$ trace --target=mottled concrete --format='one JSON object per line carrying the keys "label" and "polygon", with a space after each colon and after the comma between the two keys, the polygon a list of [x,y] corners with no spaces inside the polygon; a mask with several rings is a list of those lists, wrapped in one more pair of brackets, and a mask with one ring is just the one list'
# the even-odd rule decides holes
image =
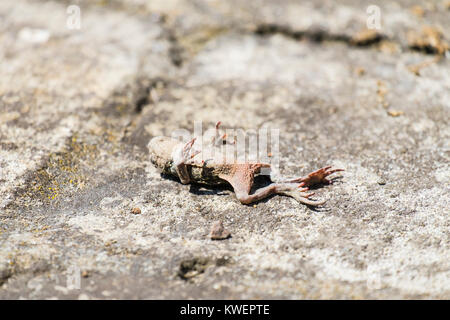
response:
{"label": "mottled concrete", "polygon": [[[141,0],[77,1],[82,10],[82,29],[73,31],[66,28],[68,1],[0,1],[0,214],[0,298],[87,298],[98,299],[125,298],[247,298],[251,299],[382,298],[450,298],[450,178],[449,155],[450,63],[448,50],[450,23],[446,1],[385,1],[381,7],[382,27],[376,34],[365,31],[366,9],[371,1],[253,1],[145,1]],[[313,209],[299,204],[290,198],[276,196],[251,206],[240,205],[231,190],[188,186],[162,176],[149,162],[146,146],[151,136],[169,135],[178,128],[193,130],[194,120],[211,127],[219,119],[228,128],[256,129],[265,127],[280,129],[281,172],[292,177],[329,164],[347,169],[332,185],[316,189],[317,198],[328,200],[324,207]],[[209,236],[212,223],[221,219],[233,237],[213,242]],[[81,275],[81,289],[66,287],[74,269]],[[140,208],[141,214],[131,214],[132,208]]]}

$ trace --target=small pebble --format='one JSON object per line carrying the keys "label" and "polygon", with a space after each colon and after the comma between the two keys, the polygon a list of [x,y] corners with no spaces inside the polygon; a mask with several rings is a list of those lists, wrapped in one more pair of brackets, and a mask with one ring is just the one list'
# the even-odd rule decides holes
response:
{"label": "small pebble", "polygon": [[390,110],[387,112],[389,116],[396,117],[397,117],[403,114],[403,111],[391,110]]}
{"label": "small pebble", "polygon": [[361,76],[365,74],[365,69],[361,67],[357,67],[355,70],[355,73],[359,76]]}
{"label": "small pebble", "polygon": [[231,234],[229,231],[224,228],[223,223],[221,220],[217,220],[212,226],[210,234],[210,238],[213,240],[221,240],[229,238]]}
{"label": "small pebble", "polygon": [[141,214],[141,209],[137,208],[133,208],[131,211],[132,214]]}

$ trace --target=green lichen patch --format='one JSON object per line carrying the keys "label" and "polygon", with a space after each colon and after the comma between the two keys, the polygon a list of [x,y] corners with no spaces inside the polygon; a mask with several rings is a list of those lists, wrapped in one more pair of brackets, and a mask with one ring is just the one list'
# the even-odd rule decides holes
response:
{"label": "green lichen patch", "polygon": [[66,147],[60,152],[50,154],[43,166],[31,174],[27,180],[24,188],[18,190],[16,193],[15,201],[10,204],[9,209],[20,207],[28,207],[40,204],[47,204],[56,203],[62,195],[66,195],[71,192],[75,192],[84,188],[88,181],[88,177],[84,174],[83,163],[93,163],[98,153],[97,146],[78,141],[78,136],[74,135],[68,139]]}

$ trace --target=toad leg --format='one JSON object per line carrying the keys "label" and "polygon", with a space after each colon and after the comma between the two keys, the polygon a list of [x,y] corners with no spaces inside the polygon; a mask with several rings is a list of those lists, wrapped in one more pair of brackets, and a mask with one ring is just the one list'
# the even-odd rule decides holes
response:
{"label": "toad leg", "polygon": [[229,182],[233,186],[237,199],[243,204],[249,204],[268,197],[274,194],[279,194],[292,197],[301,203],[314,206],[322,205],[325,201],[316,201],[308,199],[315,193],[307,193],[308,188],[303,188],[303,183],[294,182],[292,183],[273,183],[265,187],[255,190],[251,195],[250,193],[253,183],[254,173],[259,170],[262,164],[251,165],[250,163],[245,165],[238,165],[232,174],[220,176],[221,178]]}
{"label": "toad leg", "polygon": [[196,139],[197,138],[193,138],[193,139],[184,145],[181,144],[174,149],[172,153],[173,164],[182,184],[187,184],[191,181],[187,167],[187,166],[192,158],[201,151],[196,151],[192,150],[193,145]]}
{"label": "toad leg", "polygon": [[315,194],[313,192],[307,194],[308,188],[301,188],[301,185],[297,183],[273,183],[265,187],[255,190],[255,192],[251,194],[246,193],[242,190],[237,190],[237,192],[235,188],[236,195],[239,201],[244,204],[248,204],[265,198],[274,194],[277,194],[289,196],[301,203],[313,206],[317,206],[321,205],[325,203],[325,201],[315,201],[308,198]]}
{"label": "toad leg", "polygon": [[221,134],[219,128],[221,124],[221,121],[218,121],[215,126],[215,135],[212,139],[211,142],[212,146],[220,146],[224,144],[235,144],[235,141],[231,141],[233,142],[227,140],[227,134],[225,133]]}

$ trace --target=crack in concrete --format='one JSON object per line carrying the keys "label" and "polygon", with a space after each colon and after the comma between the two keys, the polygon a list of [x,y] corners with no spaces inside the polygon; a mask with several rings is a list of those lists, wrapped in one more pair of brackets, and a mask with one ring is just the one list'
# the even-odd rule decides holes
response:
{"label": "crack in concrete", "polygon": [[418,52],[430,55],[442,55],[446,52],[439,47],[437,48],[428,42],[422,43],[424,42],[411,43],[407,46],[403,46],[393,39],[374,30],[364,30],[352,36],[341,34],[334,34],[322,29],[302,30],[295,30],[287,26],[276,24],[260,24],[253,30],[253,34],[260,36],[269,36],[279,34],[291,39],[298,41],[305,39],[318,43],[322,43],[327,41],[344,43],[351,47],[372,48],[384,41],[389,41],[394,43],[400,47],[404,51],[411,51]]}

